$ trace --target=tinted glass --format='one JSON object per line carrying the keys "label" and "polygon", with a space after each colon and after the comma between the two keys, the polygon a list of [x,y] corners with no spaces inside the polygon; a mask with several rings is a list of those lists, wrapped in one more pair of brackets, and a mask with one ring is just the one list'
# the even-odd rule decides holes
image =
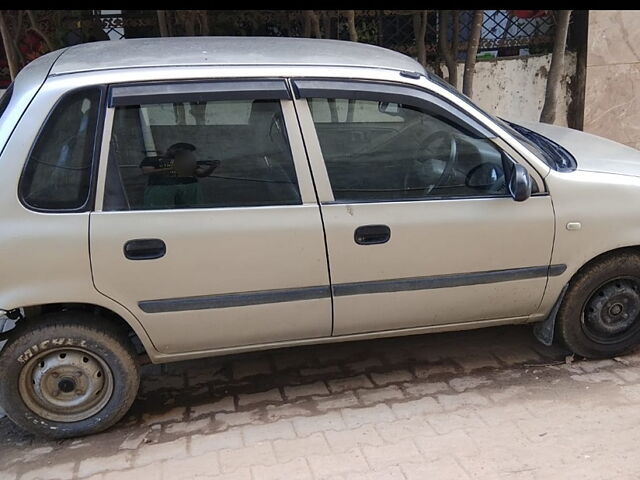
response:
{"label": "tinted glass", "polygon": [[457,127],[412,106],[361,100],[331,99],[309,99],[310,106],[335,199],[339,201],[377,201],[422,199],[446,197],[507,196],[507,191],[504,180],[502,152],[489,140],[474,138]]}
{"label": "tinted glass", "polygon": [[294,167],[283,120],[279,100],[234,100],[193,103],[167,103],[136,106],[116,107],[110,150],[109,165],[104,210],[131,210],[177,208],[201,208],[301,204]]}
{"label": "tinted glass", "polygon": [[13,90],[13,84],[11,84],[8,88],[2,95],[0,98],[0,118],[3,115],[10,102]]}
{"label": "tinted glass", "polygon": [[90,88],[70,93],[59,102],[47,120],[33,148],[26,165],[20,185],[20,193],[25,203],[34,208],[49,210],[74,210],[82,208],[87,202],[90,189],[94,146],[101,91],[97,88]]}

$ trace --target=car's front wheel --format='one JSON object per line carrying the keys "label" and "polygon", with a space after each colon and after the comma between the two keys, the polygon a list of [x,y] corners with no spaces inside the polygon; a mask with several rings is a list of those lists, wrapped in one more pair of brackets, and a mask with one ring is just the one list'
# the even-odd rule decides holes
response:
{"label": "car's front wheel", "polygon": [[139,369],[134,349],[127,336],[106,321],[98,322],[94,316],[80,312],[59,312],[41,318],[37,324],[30,325],[28,321],[20,321],[0,354],[0,370],[4,378],[0,385],[0,405],[14,422],[25,429],[38,435],[53,438],[64,438],[96,433],[113,425],[126,413],[136,396],[139,383]]}
{"label": "car's front wheel", "polygon": [[588,358],[602,358],[616,356],[627,352],[640,343],[640,255],[634,252],[621,254],[612,254],[604,256],[583,268],[571,281],[557,316],[556,333],[565,346],[575,353]]}

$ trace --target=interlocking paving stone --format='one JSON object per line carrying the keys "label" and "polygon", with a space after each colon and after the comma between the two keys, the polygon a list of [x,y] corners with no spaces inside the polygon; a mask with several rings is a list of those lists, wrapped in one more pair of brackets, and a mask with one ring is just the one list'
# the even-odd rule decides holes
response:
{"label": "interlocking paving stone", "polygon": [[379,340],[349,344],[312,346],[295,352],[286,350],[142,367],[144,388],[127,417],[108,432],[76,440],[48,441],[25,434],[6,419],[0,419],[0,480],[44,479],[77,480],[206,479],[233,480],[284,479],[345,480],[470,479],[535,480],[551,478],[636,479],[640,464],[636,446],[640,443],[640,351],[614,360],[565,362],[565,351],[536,344],[527,325],[473,331]]}

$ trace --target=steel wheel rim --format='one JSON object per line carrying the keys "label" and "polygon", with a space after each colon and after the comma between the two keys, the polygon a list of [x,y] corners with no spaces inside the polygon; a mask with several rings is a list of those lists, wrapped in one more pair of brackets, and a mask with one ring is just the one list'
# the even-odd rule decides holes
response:
{"label": "steel wheel rim", "polygon": [[28,408],[34,413],[47,420],[65,423],[82,421],[94,415],[104,408],[112,396],[114,383],[112,371],[101,357],[82,349],[72,348],[61,348],[43,352],[31,358],[21,370],[19,380],[19,389],[21,397]]}
{"label": "steel wheel rim", "polygon": [[581,322],[582,330],[589,339],[599,344],[612,344],[624,341],[636,334],[640,329],[640,279],[628,276],[613,279],[605,282],[593,290],[584,304],[581,313]]}

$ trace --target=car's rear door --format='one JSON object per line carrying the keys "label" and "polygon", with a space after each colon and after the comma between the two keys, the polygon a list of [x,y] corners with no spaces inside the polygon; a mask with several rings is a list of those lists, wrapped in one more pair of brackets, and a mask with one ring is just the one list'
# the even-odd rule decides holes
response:
{"label": "car's rear door", "polygon": [[331,305],[326,254],[320,215],[292,103],[284,80],[239,81],[136,84],[112,87],[106,116],[96,212],[91,214],[90,245],[95,288],[125,306],[138,317],[158,350],[166,354],[260,344],[330,335],[331,327]]}
{"label": "car's rear door", "polygon": [[552,204],[541,178],[526,164],[539,190],[524,202],[513,201],[500,177],[509,152],[516,159],[516,154],[494,138],[493,134],[442,99],[412,87],[368,82],[295,79],[296,103],[319,195],[327,240],[334,304],[334,335],[506,319],[525,319],[539,306],[549,274],[561,274],[562,266],[549,266],[554,228]]}

